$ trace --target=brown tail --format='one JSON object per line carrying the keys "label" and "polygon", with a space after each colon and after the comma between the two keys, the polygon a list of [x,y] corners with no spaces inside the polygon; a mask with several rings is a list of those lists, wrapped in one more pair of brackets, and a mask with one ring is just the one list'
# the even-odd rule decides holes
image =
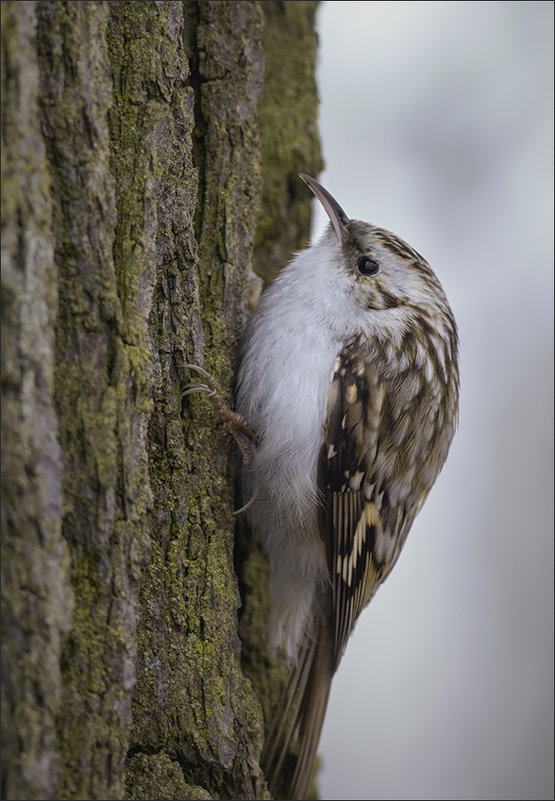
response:
{"label": "brown tail", "polygon": [[331,640],[327,626],[322,626],[318,638],[303,647],[282,698],[268,734],[262,760],[270,791],[275,796],[284,789],[281,773],[285,759],[292,746],[296,745],[297,757],[291,780],[287,786],[283,798],[304,800],[310,781],[325,715],[334,669]]}

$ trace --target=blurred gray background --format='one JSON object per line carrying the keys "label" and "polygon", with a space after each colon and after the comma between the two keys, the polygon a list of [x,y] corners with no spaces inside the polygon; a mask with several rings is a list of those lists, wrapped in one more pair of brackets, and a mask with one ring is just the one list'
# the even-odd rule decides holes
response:
{"label": "blurred gray background", "polygon": [[[462,402],[460,424],[447,464],[414,526],[394,572],[360,619],[335,679],[321,743],[321,792],[324,799],[553,799],[553,3],[544,2],[327,2],[318,9],[321,132],[327,168],[320,179],[350,215],[386,227],[405,239],[429,260],[447,291],[460,327],[462,362]],[[317,205],[314,236],[320,235],[328,219]]]}

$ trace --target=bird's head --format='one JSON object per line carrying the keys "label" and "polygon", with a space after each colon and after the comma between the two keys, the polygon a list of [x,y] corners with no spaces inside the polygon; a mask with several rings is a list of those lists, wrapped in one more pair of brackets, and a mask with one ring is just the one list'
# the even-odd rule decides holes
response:
{"label": "bird's head", "polygon": [[341,270],[347,273],[354,303],[364,311],[378,312],[373,318],[385,321],[394,319],[407,324],[414,314],[433,318],[437,314],[452,317],[446,297],[439,281],[425,259],[404,241],[388,231],[368,223],[350,219],[337,201],[319,182],[307,175],[299,175],[323,206],[330,220],[330,228],[326,234],[327,242],[337,251],[337,262]]}

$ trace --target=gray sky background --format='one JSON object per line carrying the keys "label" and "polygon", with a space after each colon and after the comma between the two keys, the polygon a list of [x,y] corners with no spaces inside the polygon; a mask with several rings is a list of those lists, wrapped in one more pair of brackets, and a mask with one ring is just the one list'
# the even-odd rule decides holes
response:
{"label": "gray sky background", "polygon": [[[462,403],[460,425],[447,464],[414,526],[394,572],[360,619],[335,679],[321,743],[321,791],[324,799],[553,799],[553,4],[549,2],[343,2],[323,2],[318,13],[320,122],[326,168],[320,179],[351,216],[372,222],[398,233],[427,258],[444,285],[459,323],[462,360]],[[320,235],[328,219],[317,207],[314,236]]]}

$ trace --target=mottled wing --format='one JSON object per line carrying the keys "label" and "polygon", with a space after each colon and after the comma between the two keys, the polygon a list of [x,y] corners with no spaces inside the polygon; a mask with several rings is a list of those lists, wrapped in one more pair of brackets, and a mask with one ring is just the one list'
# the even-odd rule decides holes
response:
{"label": "mottled wing", "polygon": [[[329,392],[325,440],[319,464],[319,483],[326,500],[322,511],[321,528],[327,547],[329,569],[333,590],[332,633],[336,666],[340,661],[345,645],[358,617],[392,567],[412,521],[408,519],[404,509],[391,509],[389,502],[386,473],[377,450],[390,445],[384,426],[387,422],[387,401],[384,385],[377,372],[368,371],[350,348],[339,355]],[[380,475],[372,474],[378,468]]]}

